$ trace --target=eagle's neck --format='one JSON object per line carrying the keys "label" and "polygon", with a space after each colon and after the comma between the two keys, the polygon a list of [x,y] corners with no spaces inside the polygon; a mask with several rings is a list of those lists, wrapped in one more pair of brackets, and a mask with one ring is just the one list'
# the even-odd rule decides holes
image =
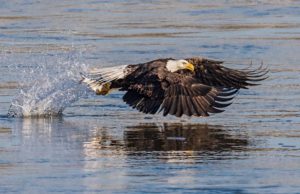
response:
{"label": "eagle's neck", "polygon": [[168,70],[168,71],[172,72],[176,72],[178,69],[177,61],[175,60],[168,60],[166,66],[166,67]]}

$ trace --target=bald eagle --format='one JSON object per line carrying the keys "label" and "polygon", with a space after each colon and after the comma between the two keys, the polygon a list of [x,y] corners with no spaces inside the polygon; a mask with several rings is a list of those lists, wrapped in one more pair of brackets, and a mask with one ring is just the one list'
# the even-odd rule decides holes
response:
{"label": "bald eagle", "polygon": [[124,102],[133,108],[143,113],[152,114],[163,111],[163,115],[174,115],[180,118],[182,115],[202,117],[207,116],[211,113],[218,113],[223,112],[225,107],[229,106],[239,90],[240,89],[246,89],[250,86],[259,85],[256,83],[267,78],[268,69],[261,66],[256,69],[249,69],[249,68],[238,70],[228,68],[222,65],[223,62],[204,58],[195,57],[186,59],[176,60],[171,58],[159,59],[144,63],[131,65],[126,65],[104,68],[93,70],[87,73],[82,73],[82,82],[87,84],[97,95],[107,95],[113,89],[117,89],[121,91],[126,91],[123,97]]}

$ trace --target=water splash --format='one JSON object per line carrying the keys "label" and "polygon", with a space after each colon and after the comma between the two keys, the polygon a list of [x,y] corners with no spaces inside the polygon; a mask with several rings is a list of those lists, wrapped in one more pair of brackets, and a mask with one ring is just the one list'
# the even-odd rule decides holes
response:
{"label": "water splash", "polygon": [[[13,117],[48,117],[61,115],[64,109],[79,99],[88,95],[86,86],[79,83],[80,79],[80,71],[86,71],[87,65],[79,62],[77,54],[72,53],[68,53],[67,56],[61,56],[55,55],[35,57],[34,62],[22,68],[22,74],[19,79],[20,89],[17,95],[12,100],[10,108],[8,112],[8,116]],[[36,61],[38,61],[38,66],[36,62]]]}

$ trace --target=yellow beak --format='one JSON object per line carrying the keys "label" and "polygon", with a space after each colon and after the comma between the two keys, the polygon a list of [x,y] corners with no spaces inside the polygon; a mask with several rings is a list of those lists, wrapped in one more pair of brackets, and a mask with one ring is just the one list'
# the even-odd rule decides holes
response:
{"label": "yellow beak", "polygon": [[190,63],[189,63],[187,64],[186,64],[185,68],[193,72],[194,72],[194,65]]}

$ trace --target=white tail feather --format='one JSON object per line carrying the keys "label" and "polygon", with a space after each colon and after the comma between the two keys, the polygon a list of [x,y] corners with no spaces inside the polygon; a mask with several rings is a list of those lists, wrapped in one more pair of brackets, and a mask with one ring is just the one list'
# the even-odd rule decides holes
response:
{"label": "white tail feather", "polygon": [[81,74],[82,78],[81,82],[86,83],[92,90],[96,92],[100,88],[105,84],[111,82],[115,80],[124,78],[126,76],[125,71],[124,71],[127,66],[128,65],[121,65],[123,66],[109,67],[99,69],[95,69],[88,72],[86,73],[88,74]]}

